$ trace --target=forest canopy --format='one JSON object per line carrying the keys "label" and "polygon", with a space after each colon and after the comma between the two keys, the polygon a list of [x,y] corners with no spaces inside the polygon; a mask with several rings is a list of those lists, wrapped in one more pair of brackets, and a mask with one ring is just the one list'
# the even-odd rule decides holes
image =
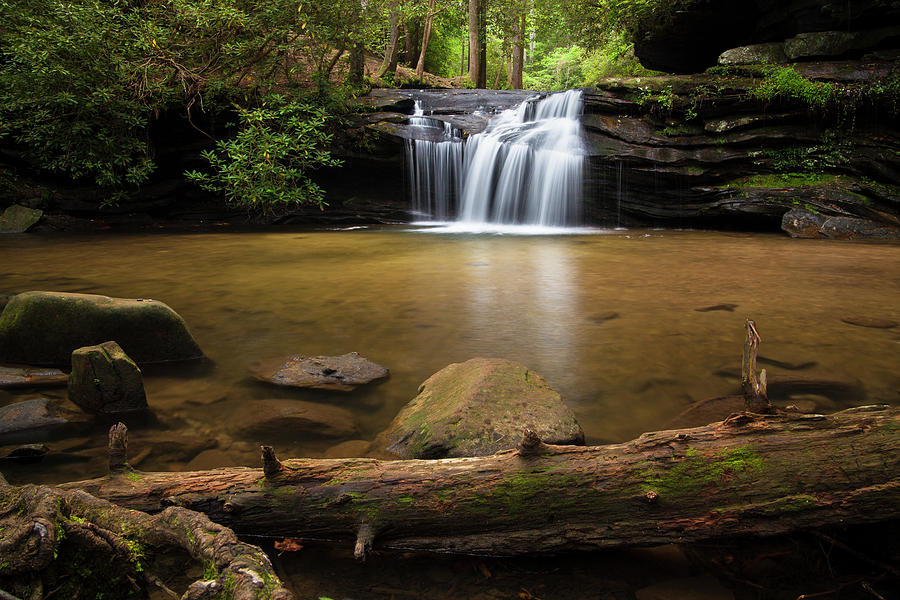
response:
{"label": "forest canopy", "polygon": [[[335,121],[327,115],[345,112],[344,102],[372,85],[423,86],[429,77],[444,78],[454,85],[505,88],[562,89],[586,84],[603,76],[641,73],[630,42],[642,19],[660,19],[688,0],[673,3],[656,0],[339,0],[333,2],[217,0],[0,0],[0,141],[5,149],[0,174],[0,185],[11,186],[19,170],[40,173],[64,183],[96,186],[104,191],[103,204],[116,204],[148,182],[158,165],[153,129],[162,119],[176,119],[218,150],[205,152],[211,172],[192,171],[191,178],[208,189],[223,191],[223,182],[242,170],[265,167],[276,176],[256,179],[256,184],[229,189],[226,198],[237,205],[322,204],[322,193],[301,173],[334,164],[323,150]],[[306,148],[276,149],[280,134],[302,130],[313,145]],[[252,119],[261,110],[269,111],[266,119]]]}

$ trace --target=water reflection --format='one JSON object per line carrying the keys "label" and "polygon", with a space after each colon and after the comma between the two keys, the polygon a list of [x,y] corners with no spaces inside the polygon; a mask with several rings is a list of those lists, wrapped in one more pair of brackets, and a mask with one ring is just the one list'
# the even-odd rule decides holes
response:
{"label": "water reflection", "polygon": [[[258,439],[233,432],[227,420],[247,405],[271,399],[295,399],[336,405],[354,412],[366,440],[384,428],[428,376],[447,365],[480,355],[517,359],[545,377],[575,411],[591,442],[620,441],[662,426],[693,401],[736,392],[745,316],[756,318],[763,338],[762,355],[786,365],[807,365],[795,372],[772,363],[771,374],[865,382],[865,402],[898,402],[900,386],[896,360],[900,330],[858,327],[840,320],[852,314],[900,321],[900,247],[893,245],[800,241],[765,235],[627,231],[553,236],[452,234],[386,229],[303,233],[93,236],[8,236],[0,238],[0,295],[39,288],[161,299],[182,314],[213,365],[209,372],[187,373],[165,368],[149,370],[144,378],[156,422],[137,425],[133,435],[135,448],[151,448],[139,467],[146,469],[182,469],[219,464],[257,464]],[[254,360],[291,354],[342,354],[353,350],[392,369],[389,381],[349,394],[278,389],[250,380],[246,367]],[[23,472],[19,477],[55,480],[92,476],[103,472],[103,432],[90,431],[81,437],[48,444],[67,459]],[[340,441],[292,432],[278,454],[317,456]],[[802,400],[828,411],[841,408],[843,401],[808,393]],[[7,394],[0,403],[22,399],[21,394]],[[164,438],[166,443],[154,449],[152,440]],[[697,310],[722,305],[733,310]]]}

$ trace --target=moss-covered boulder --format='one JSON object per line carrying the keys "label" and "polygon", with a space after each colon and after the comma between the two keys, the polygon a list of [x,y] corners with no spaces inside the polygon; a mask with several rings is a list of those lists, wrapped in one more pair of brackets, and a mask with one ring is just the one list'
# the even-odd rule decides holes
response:
{"label": "moss-covered boulder", "polygon": [[0,233],[21,233],[26,231],[38,222],[43,215],[43,211],[14,204],[5,209],[0,218]]}
{"label": "moss-covered boulder", "polygon": [[541,376],[520,363],[499,358],[474,358],[465,362],[452,364],[433,375],[420,386],[417,396],[401,410],[387,430],[381,433],[373,446],[402,458],[432,458],[481,456],[516,447],[521,440],[525,427],[534,430],[544,442],[551,444],[584,444],[584,434],[573,413]]}
{"label": "moss-covered boulder", "polygon": [[68,365],[73,351],[78,348],[100,344],[115,339],[125,352],[139,364],[156,363],[200,358],[204,355],[188,330],[184,320],[167,305],[159,301],[148,299],[127,299],[85,294],[39,291],[20,293],[11,299],[0,316],[0,362],[40,365]]}
{"label": "moss-covered boulder", "polygon": [[87,412],[105,414],[115,414],[145,409],[148,407],[140,369],[114,340],[99,345],[83,347],[75,350],[71,355],[72,369],[68,381],[68,395],[70,400]]}

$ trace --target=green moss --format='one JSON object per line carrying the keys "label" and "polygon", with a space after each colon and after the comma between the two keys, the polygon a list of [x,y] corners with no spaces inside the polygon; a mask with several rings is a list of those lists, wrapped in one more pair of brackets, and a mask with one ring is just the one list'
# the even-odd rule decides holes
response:
{"label": "green moss", "polygon": [[640,474],[644,480],[643,491],[655,491],[664,498],[698,493],[707,486],[714,486],[726,476],[758,472],[764,468],[764,460],[749,445],[724,450],[714,453],[703,453],[693,448],[688,448],[683,458],[674,457],[675,464],[666,469],[659,469],[658,463],[647,461],[645,469]]}
{"label": "green moss", "polygon": [[137,481],[141,479],[143,475],[139,473],[132,470],[130,470],[126,472],[126,476],[129,481]]}
{"label": "green moss", "polygon": [[809,187],[850,181],[838,175],[819,173],[785,173],[783,174],[759,174],[729,182],[719,187],[725,189],[763,188]]}
{"label": "green moss", "polygon": [[834,84],[812,81],[806,78],[791,67],[772,67],[766,74],[762,82],[750,92],[750,96],[760,100],[769,101],[777,99],[790,99],[799,100],[811,107],[818,108],[823,108],[829,103],[835,101],[839,95],[839,90]]}

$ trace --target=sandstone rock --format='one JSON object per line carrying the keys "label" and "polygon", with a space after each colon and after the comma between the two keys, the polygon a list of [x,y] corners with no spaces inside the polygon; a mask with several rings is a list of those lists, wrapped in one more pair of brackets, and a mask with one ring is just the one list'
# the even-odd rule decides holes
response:
{"label": "sandstone rock", "polygon": [[35,398],[0,407],[0,434],[7,434],[27,430],[43,428],[67,424],[68,420],[58,415],[54,406],[47,398]]}
{"label": "sandstone rock", "polygon": [[824,237],[821,233],[821,229],[826,219],[825,215],[816,214],[801,208],[795,208],[783,214],[782,221],[782,229],[792,237],[797,238],[813,238]]}
{"label": "sandstone rock", "polygon": [[334,438],[348,438],[358,435],[359,428],[352,414],[344,408],[315,403],[295,400],[268,399],[249,402],[242,406],[230,421],[232,430],[240,435],[253,436],[259,441],[288,438],[295,439],[299,436]]}
{"label": "sandstone rock", "polygon": [[388,369],[362,357],[356,351],[345,355],[335,356],[295,356],[259,361],[250,366],[252,374],[259,380],[281,386],[310,388],[341,391],[350,391],[361,385],[387,377],[389,373]]}
{"label": "sandstone rock", "polygon": [[897,327],[898,323],[895,321],[887,319],[863,316],[850,316],[840,319],[845,323],[861,327],[881,329],[888,329]]}
{"label": "sandstone rock", "polygon": [[76,349],[72,354],[72,370],[69,377],[68,388],[69,399],[88,413],[114,414],[146,409],[147,405],[141,372],[135,362],[129,358],[116,342],[111,341],[98,345]]}
{"label": "sandstone rock", "polygon": [[436,458],[486,455],[517,446],[526,427],[535,431],[542,441],[551,444],[584,444],[584,435],[572,412],[541,376],[519,363],[498,358],[475,358],[465,362],[452,364],[433,375],[421,385],[417,396],[400,411],[391,424],[373,443],[373,448],[383,449],[402,458]]}
{"label": "sandstone rock", "polygon": [[139,364],[184,360],[200,358],[204,355],[189,332],[182,318],[164,303],[149,299],[122,299],[99,295],[40,291],[19,293],[8,303],[0,317],[0,361],[36,365],[68,365],[73,351],[78,348],[114,340]]}
{"label": "sandstone rock", "polygon": [[891,27],[859,31],[821,31],[800,33],[784,42],[784,52],[788,60],[807,59],[821,57],[835,57],[845,55],[852,52],[876,47],[884,40],[897,36],[897,28]]}
{"label": "sandstone rock", "polygon": [[821,233],[830,238],[843,239],[865,238],[870,239],[900,239],[900,227],[891,226],[878,222],[862,218],[833,216],[826,219],[821,228]]}
{"label": "sandstone rock", "polygon": [[2,215],[0,215],[0,233],[21,233],[26,231],[39,221],[44,213],[41,210],[33,209],[14,204],[5,209]]}
{"label": "sandstone rock", "polygon": [[68,374],[56,369],[46,369],[27,367],[5,366],[0,364],[0,389],[6,389],[24,387],[43,387],[62,386],[67,384],[68,378]]}
{"label": "sandstone rock", "polygon": [[756,44],[729,49],[721,53],[718,58],[718,64],[723,65],[779,64],[787,62],[788,58],[785,52],[783,41],[770,43]]}

